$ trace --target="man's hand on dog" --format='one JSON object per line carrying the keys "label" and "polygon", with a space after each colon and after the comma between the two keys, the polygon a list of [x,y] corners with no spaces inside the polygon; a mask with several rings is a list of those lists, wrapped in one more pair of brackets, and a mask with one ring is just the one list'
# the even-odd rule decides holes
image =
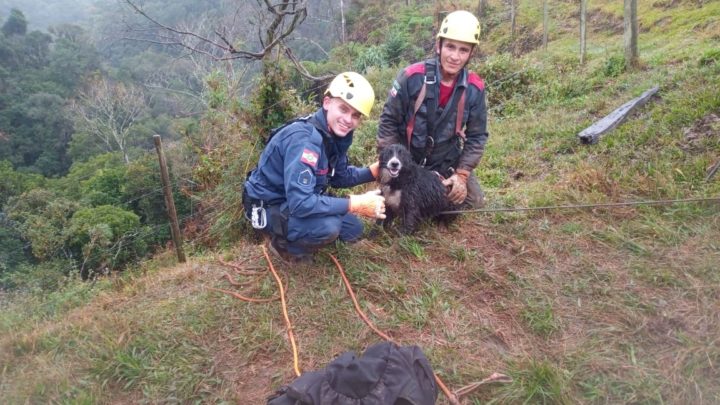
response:
{"label": "man's hand on dog", "polygon": [[467,179],[469,175],[469,171],[462,169],[458,169],[452,176],[442,182],[445,186],[450,187],[448,195],[448,199],[454,204],[459,204],[463,203],[467,195]]}
{"label": "man's hand on dog", "polygon": [[369,218],[384,219],[386,218],[385,211],[385,198],[381,194],[380,190],[376,189],[361,195],[350,195],[349,212],[364,216]]}
{"label": "man's hand on dog", "polygon": [[378,178],[380,168],[379,167],[379,162],[375,162],[371,164],[368,167],[373,177],[376,179]]}

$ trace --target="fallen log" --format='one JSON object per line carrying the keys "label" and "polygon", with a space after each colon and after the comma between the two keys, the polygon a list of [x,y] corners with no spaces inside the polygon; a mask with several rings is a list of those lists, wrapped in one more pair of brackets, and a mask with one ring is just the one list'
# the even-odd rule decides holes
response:
{"label": "fallen log", "polygon": [[648,90],[638,97],[624,104],[603,118],[582,131],[578,135],[582,143],[587,144],[592,144],[597,143],[601,136],[615,128],[621,123],[637,108],[645,104],[653,95],[659,91],[659,85]]}

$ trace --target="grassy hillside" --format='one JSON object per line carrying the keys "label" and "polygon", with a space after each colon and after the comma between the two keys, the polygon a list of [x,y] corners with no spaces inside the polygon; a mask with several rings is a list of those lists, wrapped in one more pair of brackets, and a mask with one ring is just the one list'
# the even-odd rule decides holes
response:
{"label": "grassy hillside", "polygon": [[[720,402],[720,203],[466,214],[449,229],[427,226],[412,238],[383,233],[354,245],[339,245],[321,252],[314,264],[290,268],[275,262],[288,283],[289,314],[300,349],[300,365],[303,370],[319,369],[341,351],[360,350],[379,339],[357,316],[328,253],[335,254],[345,268],[365,311],[381,329],[403,344],[421,345],[436,371],[453,390],[499,371],[514,377],[511,384],[490,386],[466,398],[466,403],[640,403],[707,404]],[[587,64],[579,65],[575,1],[554,2],[548,51],[537,48],[542,22],[540,2],[521,1],[518,44],[510,39],[506,22],[489,27],[482,56],[471,65],[486,77],[491,111],[490,138],[485,157],[476,171],[486,191],[488,208],[521,207],[720,196],[720,174],[706,181],[707,171],[720,157],[720,1],[660,0],[641,2],[640,69],[625,71],[622,56],[622,1],[599,0],[590,2],[590,27]],[[235,290],[266,298],[277,294],[270,274],[238,275],[219,260],[233,261],[246,271],[263,271],[266,265],[260,246],[248,237],[223,251],[194,250],[187,265],[174,265],[171,251],[121,275],[86,284],[70,280],[60,292],[0,294],[0,397],[6,403],[226,403],[261,404],[276,387],[293,380],[292,357],[279,302],[250,305],[210,288],[232,288],[223,274],[248,284]],[[655,84],[661,87],[657,97],[596,145],[581,145],[575,137],[579,131]],[[360,133],[353,152],[364,157],[371,150],[377,121],[371,120]],[[396,68],[374,73],[380,85],[388,89]],[[491,2],[494,19],[501,13],[500,2]],[[513,50],[518,57],[497,53],[498,49]]]}

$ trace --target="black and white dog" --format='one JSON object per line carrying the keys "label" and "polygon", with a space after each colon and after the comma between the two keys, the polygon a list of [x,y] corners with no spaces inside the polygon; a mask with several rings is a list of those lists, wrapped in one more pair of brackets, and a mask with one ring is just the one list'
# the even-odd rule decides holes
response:
{"label": "black and white dog", "polygon": [[460,205],[453,204],[447,197],[447,189],[442,183],[442,179],[436,172],[430,171],[413,162],[411,154],[403,145],[395,144],[381,150],[379,159],[380,169],[378,178],[385,201],[387,218],[383,222],[384,227],[388,228],[396,216],[401,218],[401,225],[399,229],[402,234],[412,234],[423,220],[430,219],[436,219],[447,224],[455,218],[455,214],[439,214],[445,211],[452,211],[460,209]]}

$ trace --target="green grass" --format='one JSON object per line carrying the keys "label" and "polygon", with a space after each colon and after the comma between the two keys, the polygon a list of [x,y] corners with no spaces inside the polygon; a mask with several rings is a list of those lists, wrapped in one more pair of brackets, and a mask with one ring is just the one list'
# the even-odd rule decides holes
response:
{"label": "green grass", "polygon": [[404,236],[400,238],[398,242],[399,246],[405,253],[410,255],[418,259],[422,260],[426,259],[425,249],[422,244],[418,240],[413,237]]}
{"label": "green grass", "polygon": [[524,309],[521,314],[523,319],[531,331],[540,336],[547,337],[560,328],[553,311],[553,305],[547,297],[532,297],[527,299]]}
{"label": "green grass", "polygon": [[569,379],[569,373],[546,360],[526,360],[512,365],[510,371],[514,381],[509,385],[502,387],[499,391],[497,396],[487,403],[501,403],[568,404],[573,403],[565,390]]}
{"label": "green grass", "polygon": [[[498,371],[514,377],[511,384],[487,386],[467,398],[467,403],[656,403],[679,404],[720,402],[719,288],[720,217],[717,203],[463,215],[449,230],[426,223],[413,237],[378,230],[376,237],[356,244],[339,243],[321,252],[314,265],[289,268],[275,263],[289,284],[287,298],[302,370],[320,369],[342,351],[362,349],[380,339],[356,315],[336,268],[324,254],[331,252],[342,262],[363,310],[376,326],[403,344],[419,344],[439,375],[454,390]],[[686,139],[686,131],[720,109],[718,46],[720,2],[681,1],[664,8],[663,1],[641,2],[640,70],[621,70],[622,36],[610,30],[613,21],[622,20],[622,3],[606,0],[590,4],[598,25],[589,38],[587,64],[578,65],[576,5],[564,1],[553,5],[551,40],[547,51],[537,50],[516,57],[491,55],[472,62],[488,75],[490,142],[476,172],[486,192],[487,207],[520,207],[720,196],[720,177],[705,181],[707,167],[717,161],[720,144],[717,128],[704,131],[694,142]],[[293,379],[291,352],[279,303],[249,304],[205,287],[232,288],[221,276],[231,270],[220,266],[209,247],[196,247],[187,266],[175,266],[171,251],[121,275],[86,284],[73,279],[55,292],[36,290],[0,295],[0,397],[7,403],[264,403],[268,394]],[[661,87],[659,95],[595,145],[581,145],[575,137],[578,132],[656,83]],[[218,224],[224,249],[215,253],[260,269],[266,263],[252,239],[237,236],[244,229]],[[351,152],[355,165],[374,160],[374,138],[382,102],[376,104],[373,115],[357,133]],[[275,280],[267,275],[235,277],[248,283],[246,294],[263,298],[276,295]],[[518,21],[537,34],[540,12],[537,2],[522,1]],[[388,89],[396,68],[370,72],[375,89]],[[492,29],[483,50],[509,41],[503,25]],[[233,188],[223,199],[238,199]],[[490,1],[495,11],[503,10],[499,2]],[[466,1],[460,6],[475,7],[477,2]]]}

